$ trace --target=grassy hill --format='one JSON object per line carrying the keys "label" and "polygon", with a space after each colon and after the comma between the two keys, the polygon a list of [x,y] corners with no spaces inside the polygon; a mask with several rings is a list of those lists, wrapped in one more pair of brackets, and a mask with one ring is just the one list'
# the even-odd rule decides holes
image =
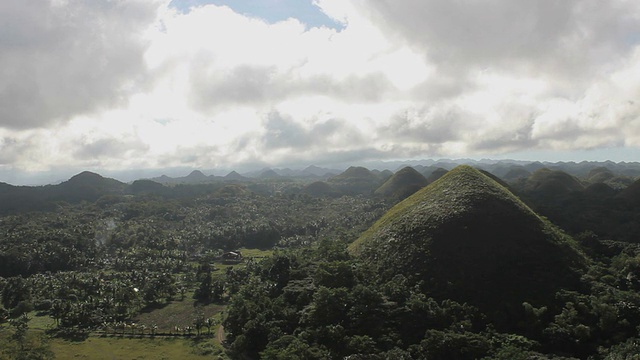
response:
{"label": "grassy hill", "polygon": [[637,180],[631,184],[617,195],[618,198],[622,199],[627,202],[634,204],[640,204],[640,180]]}
{"label": "grassy hill", "polygon": [[15,186],[7,185],[0,187],[0,214],[6,214],[24,211],[39,211],[56,209],[57,203],[78,203],[84,201],[94,202],[102,196],[122,194],[128,185],[114,179],[102,177],[101,175],[91,172],[85,171],[74,176],[68,180],[59,184],[33,187],[29,186]]}
{"label": "grassy hill", "polygon": [[349,251],[371,265],[384,281],[400,274],[421,287],[430,296],[468,302],[494,315],[507,316],[525,301],[535,304],[549,304],[558,288],[575,287],[587,261],[574,241],[532,210],[504,187],[479,171],[468,166],[459,166],[441,178],[395,206],[350,245]]}
{"label": "grassy hill", "polygon": [[369,194],[375,190],[382,183],[381,179],[369,170],[363,167],[358,167],[352,166],[340,174],[328,179],[327,182],[338,191],[343,194],[355,195],[356,194]]}
{"label": "grassy hill", "polygon": [[437,169],[430,173],[428,177],[427,178],[428,183],[432,183],[434,182],[443,176],[449,171],[443,168],[437,168]]}
{"label": "grassy hill", "polygon": [[330,196],[335,195],[336,191],[328,184],[322,181],[317,181],[312,183],[305,186],[302,191],[304,193],[313,196]]}
{"label": "grassy hill", "polygon": [[539,196],[547,196],[551,197],[560,196],[564,196],[572,192],[584,190],[584,187],[578,179],[560,170],[552,170],[545,168],[536,171],[524,181],[521,187],[522,191],[526,193],[533,193]]}
{"label": "grassy hill", "polygon": [[377,195],[399,199],[403,199],[411,195],[428,184],[427,179],[421,174],[411,167],[405,167],[394,174],[382,185],[373,192]]}

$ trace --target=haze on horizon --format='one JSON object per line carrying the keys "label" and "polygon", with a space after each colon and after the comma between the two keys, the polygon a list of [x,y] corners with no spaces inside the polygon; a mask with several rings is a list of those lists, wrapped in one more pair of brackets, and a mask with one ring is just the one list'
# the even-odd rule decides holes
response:
{"label": "haze on horizon", "polygon": [[636,161],[640,156],[640,2],[627,0],[597,1],[582,0],[519,2],[500,0],[490,2],[434,0],[253,0],[240,2],[220,0],[8,0],[0,4],[0,181],[18,183],[65,176],[84,170],[115,172],[177,168],[201,169],[324,165],[400,159],[479,158],[538,160],[595,160]]}

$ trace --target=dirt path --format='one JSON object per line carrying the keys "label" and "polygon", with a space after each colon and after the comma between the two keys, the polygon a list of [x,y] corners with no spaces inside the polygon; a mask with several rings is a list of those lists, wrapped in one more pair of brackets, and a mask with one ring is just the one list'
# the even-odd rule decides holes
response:
{"label": "dirt path", "polygon": [[226,340],[226,338],[223,325],[220,325],[217,329],[216,334],[216,338],[221,345],[224,345],[224,343]]}

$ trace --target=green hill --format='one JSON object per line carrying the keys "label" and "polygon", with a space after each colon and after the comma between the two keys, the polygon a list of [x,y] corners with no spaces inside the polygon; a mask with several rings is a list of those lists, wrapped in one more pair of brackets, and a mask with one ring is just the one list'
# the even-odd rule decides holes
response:
{"label": "green hill", "polygon": [[385,281],[399,274],[404,275],[411,283],[420,285],[424,292],[434,297],[468,302],[498,317],[520,309],[524,300],[534,304],[549,304],[558,289],[576,286],[582,269],[588,262],[573,240],[538,215],[505,188],[479,171],[468,166],[459,166],[438,180],[398,204],[390,210],[348,248],[350,252],[364,260]]}
{"label": "green hill", "polygon": [[622,199],[627,202],[633,204],[640,204],[640,180],[637,180],[631,184],[617,195],[618,198]]}
{"label": "green hill", "polygon": [[135,194],[159,194],[166,193],[167,188],[160,183],[151,180],[145,179],[141,179],[139,180],[135,180],[128,188],[128,193]]}
{"label": "green hill", "polygon": [[572,192],[584,190],[584,187],[577,178],[559,170],[552,170],[545,168],[537,170],[522,183],[522,190],[526,193],[533,193],[540,196],[555,197],[568,195]]}
{"label": "green hill", "polygon": [[369,170],[363,167],[356,167],[352,166],[340,174],[332,177],[326,181],[339,192],[343,194],[353,195],[358,194],[369,194],[379,187],[382,182],[381,179]]}
{"label": "green hill", "polygon": [[89,171],[85,171],[74,176],[67,181],[60,184],[48,187],[49,197],[48,201],[64,201],[73,203],[83,201],[94,201],[104,195],[120,194],[126,189],[126,184],[111,178],[106,178],[98,174]]}
{"label": "green hill", "polygon": [[515,166],[515,165],[511,167],[510,168],[502,177],[505,181],[517,181],[515,180],[526,178],[530,176],[532,174],[527,169],[522,166]]}
{"label": "green hill", "polygon": [[597,167],[590,170],[587,176],[587,181],[590,183],[603,183],[608,180],[614,177],[614,175],[612,171],[605,167]]}
{"label": "green hill", "polygon": [[449,171],[443,168],[437,168],[437,169],[430,173],[428,177],[427,176],[427,180],[429,184],[434,182],[436,181],[443,176]]}
{"label": "green hill", "polygon": [[385,183],[375,190],[375,194],[385,197],[389,197],[401,200],[411,195],[428,184],[427,179],[421,174],[411,167],[404,167],[391,176]]}
{"label": "green hill", "polygon": [[321,181],[317,181],[312,183],[305,186],[302,191],[304,193],[313,196],[332,196],[336,194],[336,192],[330,185],[325,182]]}

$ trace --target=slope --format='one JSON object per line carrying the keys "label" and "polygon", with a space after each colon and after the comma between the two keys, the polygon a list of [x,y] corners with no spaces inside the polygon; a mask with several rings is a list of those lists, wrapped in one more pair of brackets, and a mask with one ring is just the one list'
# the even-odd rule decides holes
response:
{"label": "slope", "polygon": [[477,170],[467,166],[459,166],[441,178],[395,206],[349,247],[349,251],[372,266],[372,270],[380,274],[382,281],[388,281],[400,273],[412,283],[420,285],[425,293],[440,299],[449,298],[470,303],[491,314],[508,314],[521,308],[524,301],[536,304],[550,304],[557,289],[577,286],[581,271],[588,262],[574,241],[538,215],[505,188]]}
{"label": "slope", "polygon": [[327,180],[328,183],[341,193],[350,195],[361,194],[369,194],[375,190],[382,182],[380,178],[364,167],[358,167],[352,166],[340,174],[332,177]]}
{"label": "slope", "polygon": [[561,196],[565,196],[572,192],[584,190],[584,186],[574,177],[560,170],[552,170],[545,168],[536,171],[524,181],[523,191],[526,193],[534,193],[540,196],[556,197]]}
{"label": "slope", "polygon": [[390,197],[402,200],[403,199],[411,195],[428,184],[427,179],[421,174],[411,167],[404,167],[391,176],[385,183],[375,190],[374,194],[386,197]]}

